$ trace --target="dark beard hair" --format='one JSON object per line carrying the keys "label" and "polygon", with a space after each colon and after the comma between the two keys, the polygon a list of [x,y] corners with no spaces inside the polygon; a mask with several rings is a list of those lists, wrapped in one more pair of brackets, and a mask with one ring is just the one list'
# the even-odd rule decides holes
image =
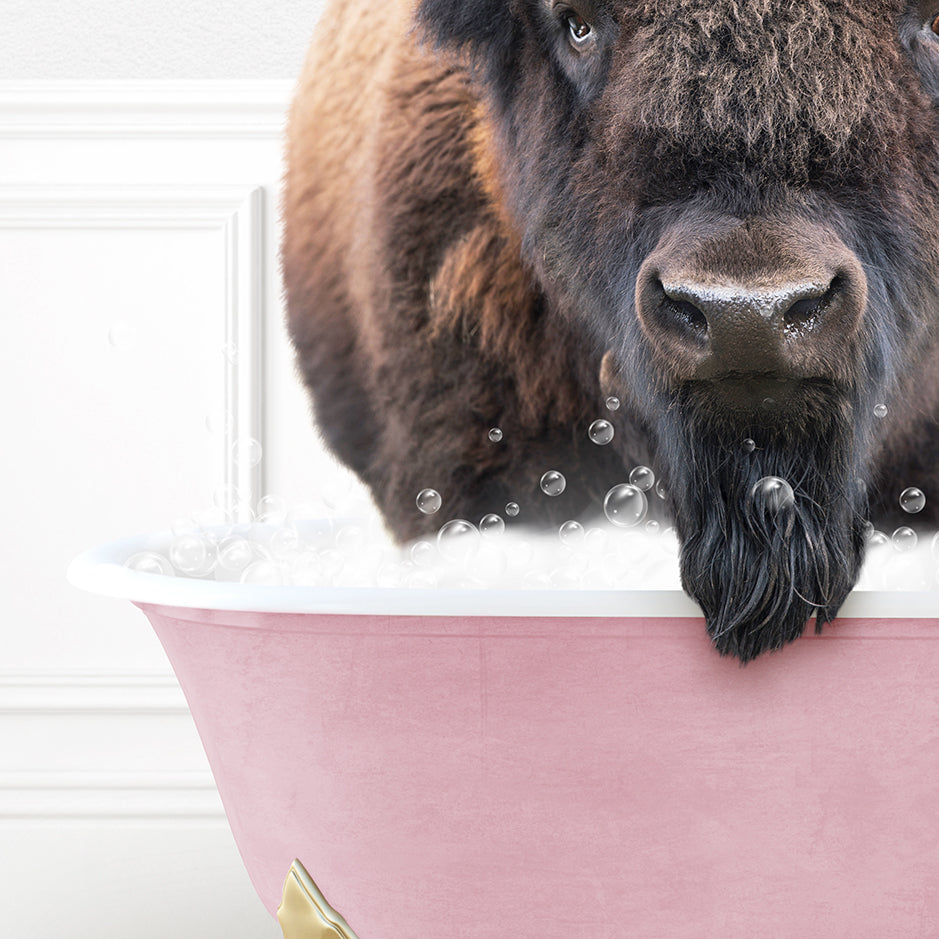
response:
{"label": "dark beard hair", "polygon": [[[710,637],[721,654],[737,656],[744,664],[765,651],[776,650],[801,635],[814,612],[817,633],[833,618],[856,581],[863,558],[866,503],[863,466],[856,456],[856,436],[847,402],[809,410],[824,414],[824,420],[812,427],[792,421],[774,430],[731,428],[696,411],[686,400],[665,424],[664,448],[676,529],[682,543],[680,563],[683,589],[702,607]],[[795,497],[779,507],[777,494],[765,495],[757,484],[766,477],[779,477],[789,483]],[[748,453],[742,443],[750,437],[757,447]]]}

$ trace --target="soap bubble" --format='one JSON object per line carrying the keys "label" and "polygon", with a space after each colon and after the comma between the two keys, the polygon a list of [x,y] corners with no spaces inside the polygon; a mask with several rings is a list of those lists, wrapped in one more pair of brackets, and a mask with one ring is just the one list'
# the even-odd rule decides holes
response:
{"label": "soap bubble", "polygon": [[497,427],[494,427],[489,430],[488,435],[488,439],[493,442],[496,443],[500,442],[503,438],[503,433],[501,429]]}
{"label": "soap bubble", "polygon": [[142,551],[136,553],[127,559],[124,566],[132,570],[145,573],[169,576],[174,576],[173,567],[169,560],[159,553],[152,551]]}
{"label": "soap bubble", "polygon": [[293,527],[285,526],[274,531],[270,538],[269,545],[272,556],[280,560],[287,560],[301,549],[301,540],[297,531]]}
{"label": "soap bubble", "polygon": [[663,481],[657,481],[655,485],[654,489],[656,496],[663,500],[667,499],[667,493]]}
{"label": "soap bubble", "polygon": [[418,568],[408,572],[405,577],[404,584],[408,589],[433,589],[439,586],[438,576],[432,571],[425,569]]}
{"label": "soap bubble", "polygon": [[614,426],[608,421],[603,419],[599,419],[592,422],[588,429],[588,435],[590,440],[597,445],[606,445],[614,438]]}
{"label": "soap bubble", "polygon": [[895,530],[891,538],[891,542],[896,550],[904,553],[914,550],[918,542],[918,537],[916,533],[913,529],[903,525]]}
{"label": "soap bubble", "polygon": [[437,539],[438,552],[445,558],[454,561],[466,561],[475,554],[479,547],[480,534],[472,523],[463,519],[454,519],[445,523],[438,532]]}
{"label": "soap bubble", "polygon": [[611,395],[606,398],[606,406],[609,410],[614,411],[619,409],[621,403],[619,398]]}
{"label": "soap bubble", "polygon": [[518,504],[514,502],[510,502],[506,504],[505,509],[506,514],[511,517],[517,517],[520,511],[520,508]]}
{"label": "soap bubble", "polygon": [[412,562],[418,566],[427,566],[432,564],[437,553],[435,548],[430,542],[421,540],[413,544],[410,549],[409,554]]}
{"label": "soap bubble", "polygon": [[217,549],[217,559],[219,568],[232,572],[240,572],[255,559],[255,552],[250,542],[242,536],[232,536],[221,541]]}
{"label": "soap bubble", "polygon": [[879,547],[888,544],[890,540],[887,535],[883,532],[872,528],[869,532],[866,533],[866,541],[869,546],[873,548]]}
{"label": "soap bubble", "polygon": [[239,353],[238,345],[233,341],[228,341],[221,346],[221,351],[227,361],[231,364],[237,364]]}
{"label": "soap bubble", "polygon": [[656,520],[653,519],[648,521],[644,527],[645,527],[646,532],[652,535],[657,535],[660,530],[660,523]]}
{"label": "soap bubble", "polygon": [[504,532],[505,528],[505,521],[498,515],[493,513],[489,513],[480,520],[479,526],[479,530],[481,534],[488,536],[498,535]]}
{"label": "soap bubble", "polygon": [[229,483],[217,486],[213,492],[212,499],[214,505],[219,508],[228,511],[234,506],[247,500],[242,490],[234,484]]}
{"label": "soap bubble", "polygon": [[619,527],[626,528],[633,527],[641,522],[647,513],[647,499],[644,492],[634,484],[623,483],[612,487],[605,496],[604,503],[604,512],[608,520]]}
{"label": "soap bubble", "polygon": [[567,520],[559,528],[559,537],[561,542],[570,547],[580,546],[584,542],[585,536],[585,531],[581,523],[575,520]]}
{"label": "soap bubble", "polygon": [[241,574],[240,581],[245,584],[279,586],[284,585],[286,581],[284,571],[280,564],[267,559],[259,559],[247,566]]}
{"label": "soap bubble", "polygon": [[642,491],[645,492],[652,488],[655,482],[655,475],[652,469],[646,466],[641,465],[632,469],[629,475],[629,482]]}
{"label": "soap bubble", "polygon": [[609,535],[606,529],[602,528],[591,528],[586,532],[584,541],[585,545],[589,551],[597,555],[604,553],[607,549],[609,544]]}
{"label": "soap bubble", "polygon": [[191,574],[204,573],[211,564],[208,544],[202,536],[194,532],[179,534],[170,544],[169,555],[170,561],[176,569],[184,573]]}
{"label": "soap bubble", "polygon": [[926,502],[926,498],[923,492],[917,488],[910,487],[903,490],[900,496],[899,501],[901,508],[908,513],[913,514],[920,512],[924,507]]}
{"label": "soap bubble", "polygon": [[286,519],[288,510],[287,500],[279,495],[269,494],[258,500],[256,515],[258,521],[262,523],[275,524],[283,523]]}
{"label": "soap bubble", "polygon": [[320,566],[319,559],[315,551],[302,551],[291,559],[289,567],[289,582],[295,586],[312,587],[321,585]]}
{"label": "soap bubble", "polygon": [[880,419],[886,417],[888,410],[886,405],[881,403],[876,405],[873,410],[875,416]]}
{"label": "soap bubble", "polygon": [[750,498],[757,508],[775,514],[783,513],[793,508],[794,504],[794,493],[792,488],[786,480],[773,476],[766,476],[757,481],[751,489]]}
{"label": "soap bubble", "polygon": [[259,441],[253,438],[245,437],[234,441],[231,448],[231,455],[234,462],[240,466],[253,467],[258,465],[262,458],[262,447]]}
{"label": "soap bubble", "polygon": [[427,515],[436,513],[441,507],[442,503],[442,499],[439,492],[431,488],[427,488],[420,491],[416,498],[416,505],[421,512]]}
{"label": "soap bubble", "polygon": [[222,410],[211,412],[205,419],[205,425],[207,430],[213,434],[220,434],[229,432],[232,429],[234,422],[233,416],[230,411]]}
{"label": "soap bubble", "polygon": [[366,534],[362,527],[354,524],[342,526],[336,534],[335,539],[336,548],[347,554],[351,553],[360,549],[366,544]]}
{"label": "soap bubble", "polygon": [[549,496],[555,497],[561,494],[566,488],[566,480],[562,473],[555,470],[549,470],[542,475],[540,482],[540,486],[543,492]]}
{"label": "soap bubble", "polygon": [[756,444],[754,440],[750,438],[745,438],[741,445],[741,449],[748,454],[753,452],[756,448]]}

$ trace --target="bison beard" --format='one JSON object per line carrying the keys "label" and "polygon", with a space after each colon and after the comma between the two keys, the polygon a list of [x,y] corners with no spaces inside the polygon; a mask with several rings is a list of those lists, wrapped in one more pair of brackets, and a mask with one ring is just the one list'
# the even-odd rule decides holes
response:
{"label": "bison beard", "polygon": [[[746,434],[719,424],[685,405],[668,424],[664,442],[672,469],[669,487],[681,542],[681,573],[684,590],[702,606],[710,636],[721,655],[733,655],[745,663],[765,651],[777,649],[801,635],[810,616],[816,614],[816,632],[833,619],[856,580],[863,556],[866,497],[860,478],[863,472],[854,453],[856,434],[843,408],[835,408],[823,430],[782,430],[753,432],[759,446],[749,454],[741,447]],[[794,502],[777,510],[760,495],[757,482],[771,475],[788,481],[794,492]]]}

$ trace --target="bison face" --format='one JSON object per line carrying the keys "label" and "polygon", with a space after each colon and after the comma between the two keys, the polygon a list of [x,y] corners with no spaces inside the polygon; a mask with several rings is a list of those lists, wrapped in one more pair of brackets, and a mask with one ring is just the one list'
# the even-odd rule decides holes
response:
{"label": "bison face", "polygon": [[[818,627],[832,618],[856,579],[864,544],[864,525],[886,451],[906,444],[917,419],[937,409],[936,353],[939,328],[939,169],[936,96],[939,92],[939,0],[751,0],[466,0],[423,0],[419,17],[438,43],[467,55],[488,112],[489,148],[524,251],[554,314],[574,324],[594,349],[605,352],[606,371],[650,434],[681,538],[683,586],[701,605],[718,648],[746,659],[798,636],[814,612]],[[886,403],[891,421],[876,417]]]}

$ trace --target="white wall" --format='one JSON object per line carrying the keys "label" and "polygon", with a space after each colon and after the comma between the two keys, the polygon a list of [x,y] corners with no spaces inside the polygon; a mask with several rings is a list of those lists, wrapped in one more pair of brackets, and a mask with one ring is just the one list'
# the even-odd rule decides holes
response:
{"label": "white wall", "polygon": [[[281,934],[255,896],[234,847],[202,749],[167,660],[144,618],[132,605],[84,594],[64,582],[66,563],[84,548],[128,534],[162,527],[209,504],[215,487],[238,476],[229,448],[240,434],[261,439],[265,455],[258,472],[241,476],[258,498],[265,490],[312,502],[346,478],[317,442],[283,332],[277,260],[277,208],[283,116],[317,5],[288,3],[212,4],[6,2],[0,36],[0,393],[3,409],[0,646],[0,935],[71,939],[270,938]],[[218,430],[218,414],[232,412],[231,428]]]}

